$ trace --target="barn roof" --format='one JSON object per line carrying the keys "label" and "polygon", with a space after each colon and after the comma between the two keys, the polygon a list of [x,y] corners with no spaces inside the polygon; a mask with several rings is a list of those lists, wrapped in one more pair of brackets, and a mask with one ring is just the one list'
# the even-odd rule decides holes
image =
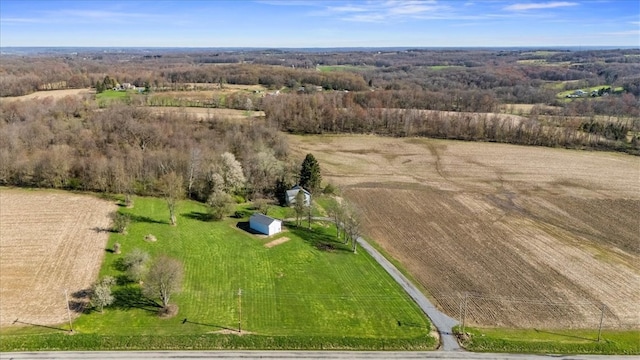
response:
{"label": "barn roof", "polygon": [[268,216],[259,213],[255,213],[251,216],[250,221],[251,221],[265,225],[269,226],[271,224],[275,222],[280,222],[280,220],[272,218]]}

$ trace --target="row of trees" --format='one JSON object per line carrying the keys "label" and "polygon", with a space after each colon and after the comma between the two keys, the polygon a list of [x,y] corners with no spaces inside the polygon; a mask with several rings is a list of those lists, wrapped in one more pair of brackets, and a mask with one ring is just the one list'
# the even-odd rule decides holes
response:
{"label": "row of trees", "polygon": [[[573,122],[571,117],[561,115],[554,125],[548,125],[542,116],[522,117],[510,117],[497,114],[465,112],[436,111],[383,107],[363,107],[351,94],[316,94],[314,95],[285,95],[265,100],[264,109],[268,119],[274,122],[281,130],[296,133],[366,133],[393,136],[423,136],[448,139],[499,142],[528,145],[549,146],[559,146],[573,148],[598,148],[629,152],[635,154],[640,153],[640,146],[635,136],[629,144],[626,139],[626,131],[631,130],[637,131],[640,127],[640,123],[624,117],[609,125],[602,125],[603,131],[591,126],[587,129],[579,118]],[[617,108],[629,106],[626,100],[633,100],[631,95],[627,94],[625,98],[607,99],[603,101],[623,101]]]}

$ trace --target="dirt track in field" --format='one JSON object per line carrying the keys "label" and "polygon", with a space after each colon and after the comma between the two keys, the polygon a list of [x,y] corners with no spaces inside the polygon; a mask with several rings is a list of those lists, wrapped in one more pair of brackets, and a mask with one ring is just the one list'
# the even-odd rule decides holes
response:
{"label": "dirt track in field", "polygon": [[312,152],[320,162],[324,178],[343,187],[345,194],[363,210],[366,233],[403,264],[436,301],[439,307],[451,316],[458,318],[466,293],[467,322],[477,325],[548,328],[569,327],[597,328],[601,313],[601,304],[606,305],[604,326],[611,328],[638,328],[640,322],[640,158],[622,154],[424,139],[397,139],[366,136],[302,137],[292,136],[289,144],[299,156]]}
{"label": "dirt track in field", "polygon": [[70,304],[74,306],[74,293],[88,288],[96,279],[102,262],[109,233],[105,231],[110,225],[109,213],[116,210],[116,206],[111,203],[88,196],[59,192],[34,190],[0,189],[0,326],[5,327],[19,319],[18,326],[22,323],[41,325],[59,324],[68,321],[64,290],[68,290]]}

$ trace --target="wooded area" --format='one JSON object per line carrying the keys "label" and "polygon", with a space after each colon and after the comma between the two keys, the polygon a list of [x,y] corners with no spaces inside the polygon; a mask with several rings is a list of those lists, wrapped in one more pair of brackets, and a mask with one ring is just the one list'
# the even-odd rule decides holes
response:
{"label": "wooded area", "polygon": [[[224,51],[193,49],[138,50],[52,49],[23,50],[1,54],[0,79],[0,138],[0,185],[65,188],[131,194],[161,194],[160,176],[173,172],[182,178],[187,196],[204,202],[219,186],[223,153],[231,153],[240,163],[246,179],[247,188],[234,191],[245,197],[272,195],[283,183],[293,184],[300,163],[289,157],[286,141],[279,131],[298,133],[367,133],[399,137],[415,136],[587,149],[605,149],[640,154],[640,50],[545,51],[492,49],[469,50],[387,49],[351,51],[253,50]],[[122,83],[139,89],[124,93],[120,100],[96,101],[96,95],[26,100],[9,98],[37,91],[91,87],[102,92]],[[264,111],[266,118],[235,122],[213,114],[204,119],[180,111],[150,112],[149,106],[178,106],[237,109],[245,112]],[[558,94],[584,88],[586,96],[562,96]],[[530,111],[518,110],[518,104],[530,104]],[[256,86],[255,91],[238,85]]]}

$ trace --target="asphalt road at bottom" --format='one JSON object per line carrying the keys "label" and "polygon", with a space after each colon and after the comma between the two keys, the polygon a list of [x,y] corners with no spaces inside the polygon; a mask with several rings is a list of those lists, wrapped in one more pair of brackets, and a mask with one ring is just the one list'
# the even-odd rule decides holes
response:
{"label": "asphalt road at bottom", "polygon": [[315,359],[319,360],[342,359],[386,359],[390,360],[435,359],[486,360],[531,360],[550,359],[573,360],[593,360],[638,359],[638,357],[628,356],[582,355],[543,355],[453,352],[436,351],[432,352],[362,352],[340,351],[129,351],[117,351],[107,352],[98,351],[94,352],[33,352],[11,353],[0,353],[0,359],[31,360],[56,359],[86,360],[109,359],[146,360],[153,359],[225,359],[230,360],[253,359]]}

